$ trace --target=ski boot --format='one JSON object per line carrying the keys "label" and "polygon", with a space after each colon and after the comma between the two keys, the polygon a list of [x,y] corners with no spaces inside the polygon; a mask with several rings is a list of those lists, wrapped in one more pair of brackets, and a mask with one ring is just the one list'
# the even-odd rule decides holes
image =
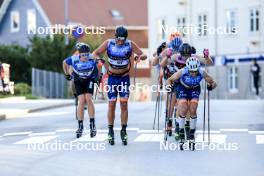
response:
{"label": "ski boot", "polygon": [[121,130],[120,133],[121,138],[123,145],[127,145],[127,141],[128,137],[126,131],[127,130]]}
{"label": "ski boot", "polygon": [[179,141],[180,149],[180,150],[184,150],[185,136],[184,129],[179,129],[179,137],[180,143]]}
{"label": "ski boot", "polygon": [[167,123],[167,127],[166,131],[168,135],[168,136],[172,136],[172,119],[169,119]]}
{"label": "ski boot", "polygon": [[186,135],[187,140],[189,140],[190,132],[190,121],[186,121],[185,125],[185,129]]}
{"label": "ski boot", "polygon": [[178,141],[180,139],[179,134],[179,124],[177,121],[175,124],[175,140]]}
{"label": "ski boot", "polygon": [[90,136],[91,138],[95,137],[97,132],[96,129],[95,125],[96,124],[92,123],[90,125]]}
{"label": "ski boot", "polygon": [[195,150],[195,129],[191,129],[190,131],[189,140],[189,149],[193,151]]}
{"label": "ski boot", "polygon": [[114,132],[112,128],[110,131],[109,129],[108,136],[108,141],[110,145],[114,145]]}
{"label": "ski boot", "polygon": [[81,127],[80,126],[76,132],[76,137],[79,138],[81,137],[83,132],[83,128]]}

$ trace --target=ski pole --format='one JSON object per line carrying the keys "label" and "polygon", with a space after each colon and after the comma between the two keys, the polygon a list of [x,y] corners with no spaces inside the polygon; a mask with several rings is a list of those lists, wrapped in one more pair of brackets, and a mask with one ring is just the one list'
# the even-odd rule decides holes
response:
{"label": "ski pole", "polygon": [[208,89],[208,115],[207,113],[208,117],[208,142],[210,145],[210,92]]}

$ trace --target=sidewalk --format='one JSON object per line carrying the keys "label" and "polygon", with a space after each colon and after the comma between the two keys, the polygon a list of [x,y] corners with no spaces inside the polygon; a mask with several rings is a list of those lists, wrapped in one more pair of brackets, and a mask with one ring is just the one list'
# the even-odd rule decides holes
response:
{"label": "sidewalk", "polygon": [[61,107],[73,105],[74,101],[73,99],[49,99],[31,100],[27,100],[23,97],[12,97],[8,98],[0,99],[0,120],[16,118],[23,115],[33,112],[44,110]]}

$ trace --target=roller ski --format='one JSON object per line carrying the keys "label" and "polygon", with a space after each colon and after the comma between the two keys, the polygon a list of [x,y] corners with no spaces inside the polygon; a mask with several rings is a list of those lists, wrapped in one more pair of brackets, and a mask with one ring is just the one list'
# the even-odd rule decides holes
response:
{"label": "roller ski", "polygon": [[179,132],[179,146],[181,151],[185,150],[184,149],[185,137],[184,129],[180,129]]}
{"label": "roller ski", "polygon": [[190,134],[190,121],[186,121],[185,125],[185,129],[187,140],[189,140],[190,136],[189,138]]}
{"label": "roller ski", "polygon": [[115,144],[114,139],[114,132],[112,128],[110,131],[109,129],[108,136],[108,141],[110,145],[114,145]]}
{"label": "roller ski", "polygon": [[81,137],[83,132],[83,128],[78,128],[78,130],[76,132],[76,138],[80,138]]}
{"label": "roller ski", "polygon": [[168,136],[172,136],[172,121],[170,118],[167,123],[167,126],[166,131],[168,135]]}
{"label": "roller ski", "polygon": [[90,124],[90,136],[91,138],[95,137],[97,132],[96,129],[95,124]]}
{"label": "roller ski", "polygon": [[189,142],[189,149],[193,151],[195,150],[195,129],[191,129],[190,131]]}
{"label": "roller ski", "polygon": [[120,134],[122,142],[123,145],[127,145],[127,141],[128,137],[126,131],[127,130],[121,130]]}
{"label": "roller ski", "polygon": [[176,141],[179,141],[180,138],[179,133],[179,124],[177,121],[175,124],[175,132],[174,137]]}

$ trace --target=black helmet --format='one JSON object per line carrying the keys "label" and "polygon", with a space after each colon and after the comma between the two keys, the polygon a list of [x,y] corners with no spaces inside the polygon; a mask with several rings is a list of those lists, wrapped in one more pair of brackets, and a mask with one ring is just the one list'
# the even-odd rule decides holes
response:
{"label": "black helmet", "polygon": [[191,46],[187,43],[184,43],[180,46],[179,51],[182,56],[190,56],[191,55],[193,51]]}
{"label": "black helmet", "polygon": [[90,46],[88,44],[82,43],[81,46],[80,45],[78,49],[79,53],[89,53],[90,51]]}
{"label": "black helmet", "polygon": [[118,38],[118,37],[122,37],[126,39],[128,37],[128,33],[127,29],[123,26],[118,26],[116,29],[115,33],[115,37]]}

